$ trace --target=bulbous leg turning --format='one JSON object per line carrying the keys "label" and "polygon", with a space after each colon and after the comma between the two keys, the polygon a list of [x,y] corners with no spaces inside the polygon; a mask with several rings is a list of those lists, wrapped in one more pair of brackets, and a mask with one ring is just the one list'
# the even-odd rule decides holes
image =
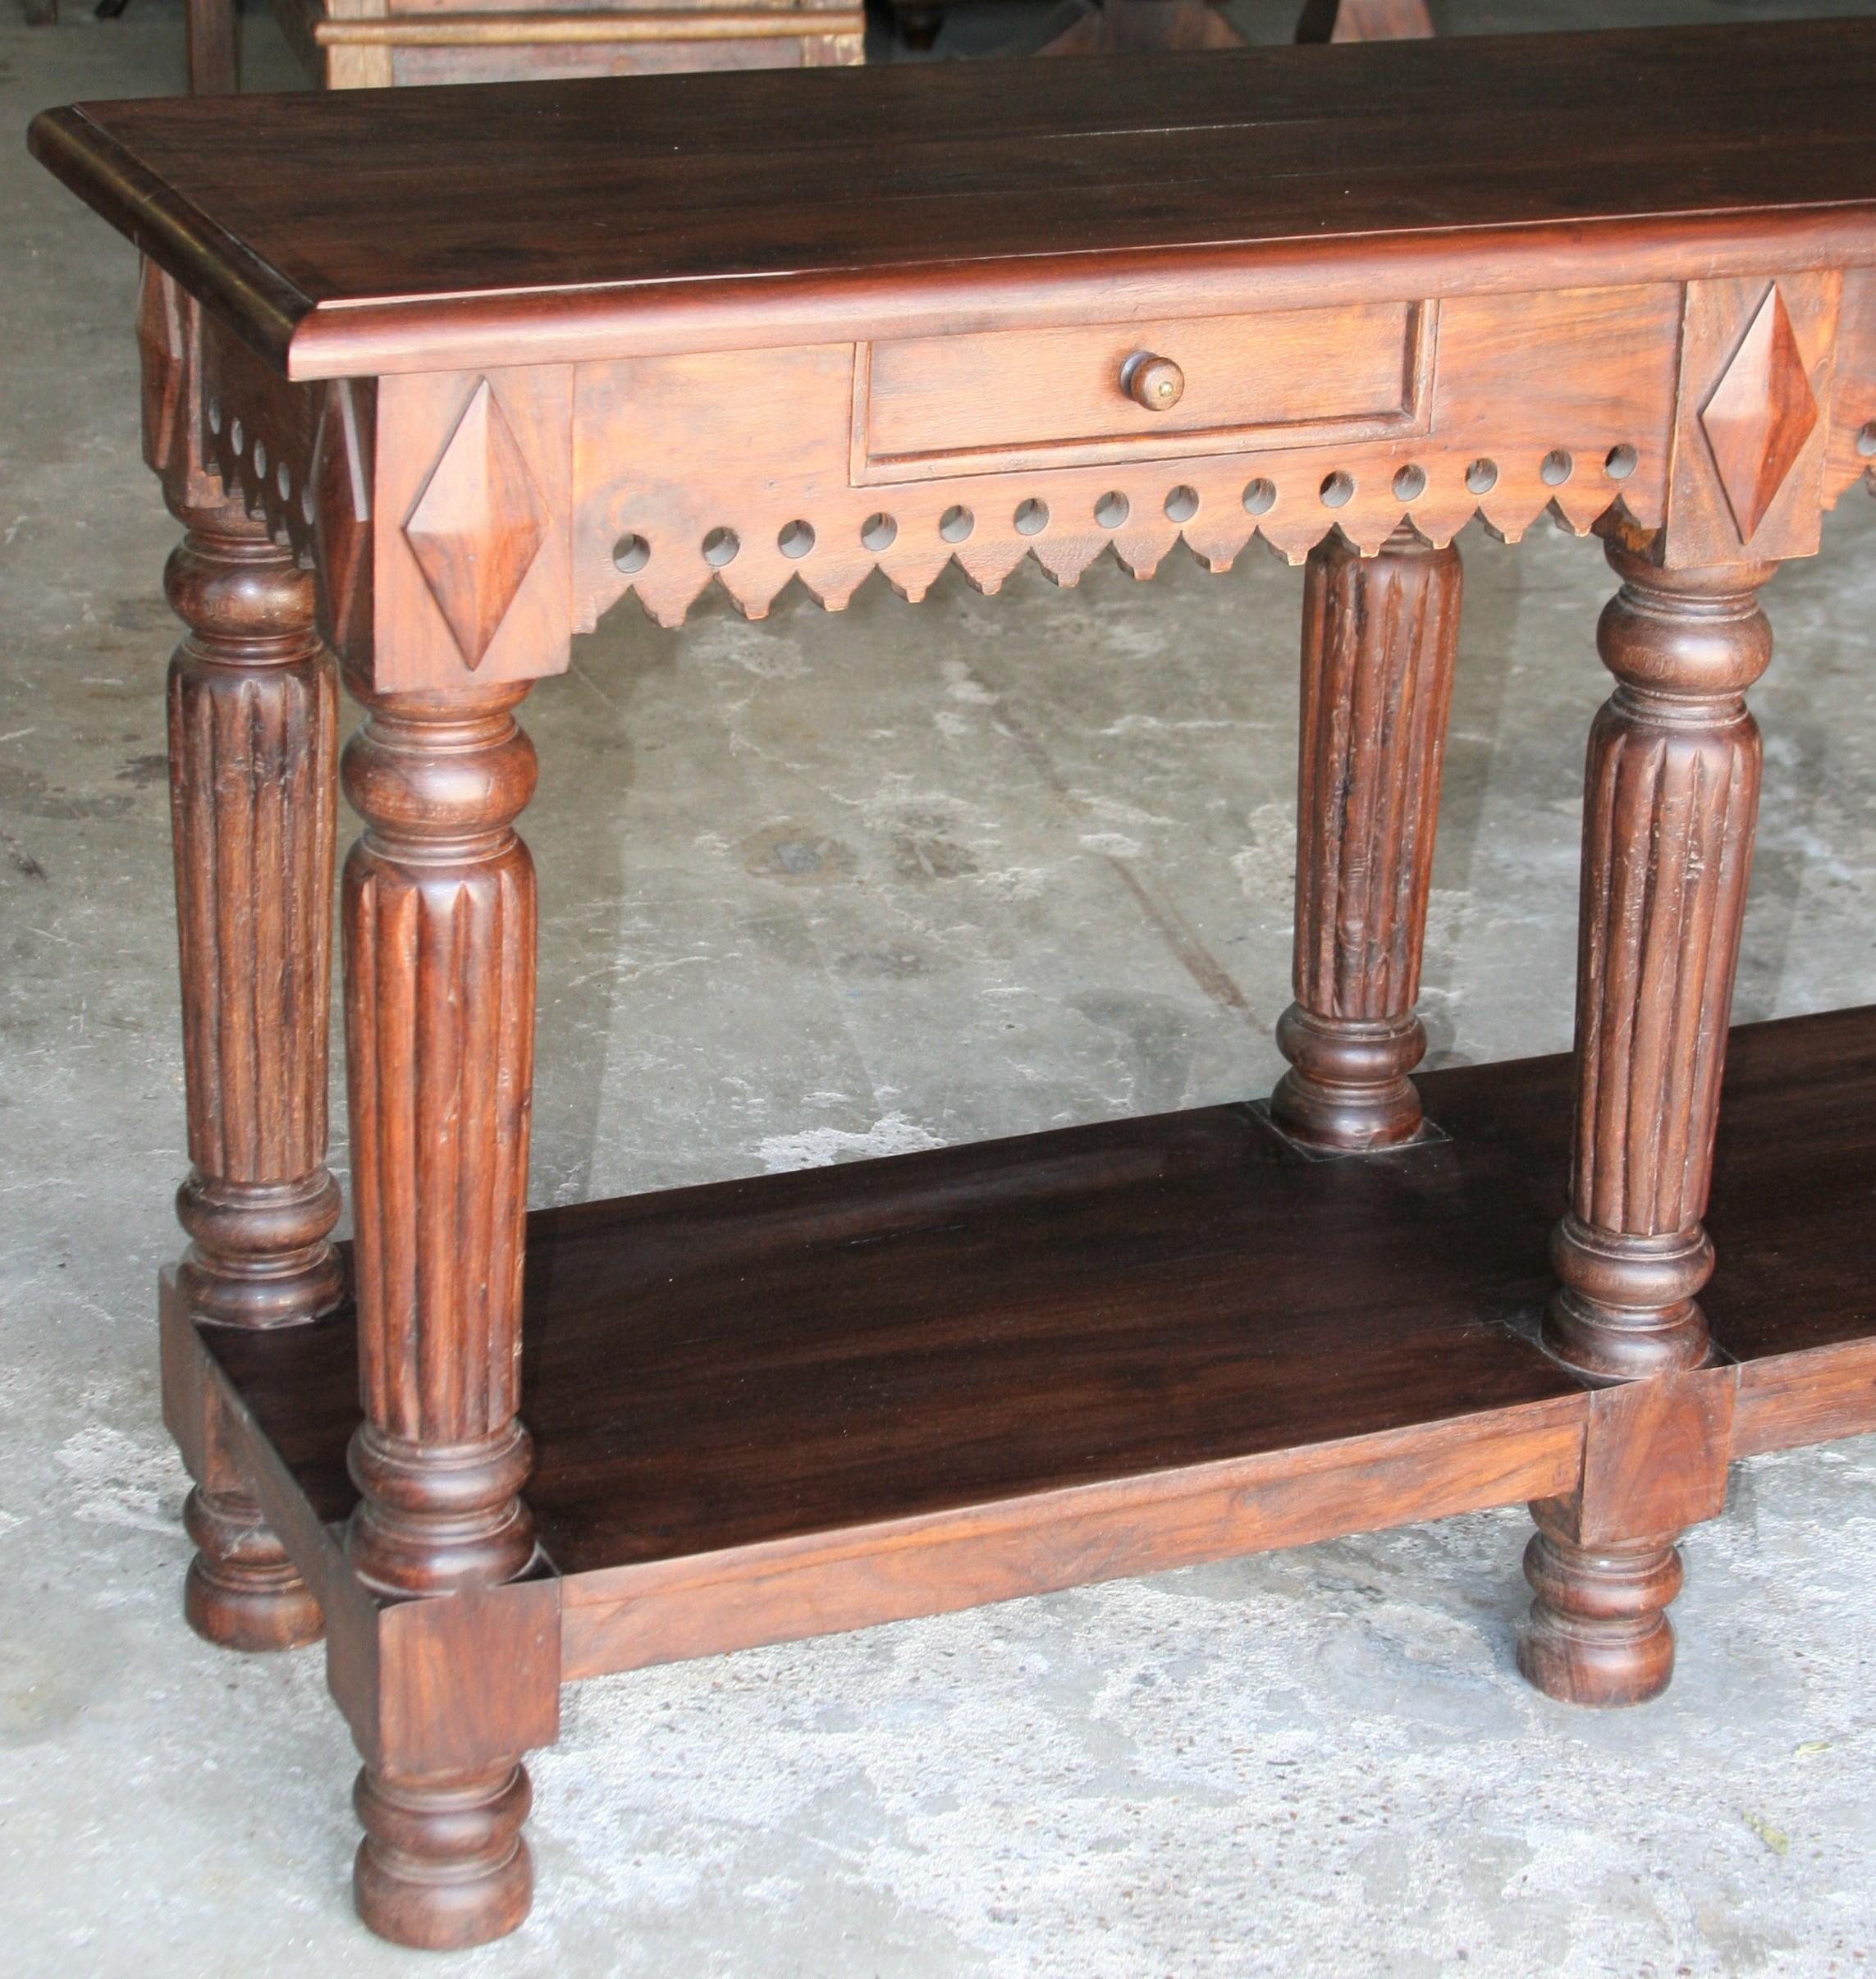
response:
{"label": "bulbous leg turning", "polygon": [[184,1524],[198,1550],[185,1577],[185,1618],[197,1634],[220,1647],[250,1653],[290,1649],[312,1644],[323,1635],[323,1619],[318,1602],[251,1499],[239,1492],[211,1492],[198,1486],[189,1495],[184,1508]]}
{"label": "bulbous leg turning", "polygon": [[[192,1323],[257,1329],[305,1323],[332,1309],[344,1291],[339,1258],[330,1240],[341,1208],[338,1187],[325,1165],[332,874],[336,807],[336,670],[313,631],[311,579],[231,499],[203,507],[172,504],[189,532],[167,569],[167,596],[187,628],[169,677],[169,755],[191,1172],[177,1195],[178,1216],[190,1241],[176,1279]],[[201,1456],[184,1520],[199,1551],[185,1581],[184,1615],[197,1633],[220,1646],[252,1652],[300,1647],[322,1634],[319,1607],[225,1454],[211,1444]]]}
{"label": "bulbous leg turning", "polygon": [[[348,1459],[361,1495],[345,1533],[347,1561],[364,1587],[418,1609],[460,1606],[527,1571],[537,1543],[524,1497],[533,1446],[519,1420],[521,1315],[537,920],[533,864],[513,826],[534,786],[535,755],[512,715],[525,683],[443,695],[377,695],[359,687],[369,717],[344,754],[345,783],[365,826],[346,863],[344,903],[359,1340],[364,1414]],[[505,1670],[492,1652],[485,1680],[493,1695],[478,1721],[489,1750],[451,1746],[460,1771],[430,1771],[427,1748],[369,1746],[355,1801],[365,1831],[354,1881],[359,1915],[380,1936],[415,1948],[460,1949],[510,1932],[528,1913],[533,1873],[521,1832],[531,1794],[518,1748],[500,1729]]]}
{"label": "bulbous leg turning", "polygon": [[1558,1282],[1542,1323],[1544,1346],[1592,1387],[1581,1480],[1574,1495],[1533,1506],[1538,1528],[1524,1565],[1536,1598],[1518,1651],[1523,1674],[1550,1697],[1586,1705],[1633,1704],[1659,1694],[1672,1678],[1675,1642],[1664,1611],[1682,1584],[1676,1534],[1723,1503],[1731,1388],[1704,1375],[1710,1349],[1698,1296],[1714,1268],[1714,1251],[1703,1226],[1757,807],[1761,747],[1744,696],[1771,659],[1770,629],[1755,596],[1769,564],[1668,570],[1652,562],[1650,545],[1616,531],[1607,551],[1622,585],[1599,622],[1599,650],[1617,684],[1593,724],[1587,754],[1576,998],[1574,1127],[1569,1210],[1553,1232],[1550,1253]]}
{"label": "bulbous leg turning", "polygon": [[1681,1589],[1683,1575],[1679,1550],[1668,1540],[1653,1538],[1585,1546],[1574,1542],[1554,1508],[1540,1504],[1531,1508],[1539,1529],[1527,1546],[1523,1568],[1535,1598],[1517,1648],[1519,1669],[1535,1688],[1560,1702],[1602,1707],[1643,1703],[1662,1693],[1672,1675],[1676,1640],[1665,1611]]}
{"label": "bulbous leg turning", "polygon": [[419,1780],[393,1779],[361,1769],[355,1791],[355,1808],[366,1834],[355,1857],[354,1885],[358,1915],[378,1936],[413,1948],[442,1950],[464,1949],[508,1934],[525,1918],[532,1899],[532,1860],[522,1831],[531,1803],[531,1785],[524,1766],[510,1762],[473,1775]]}

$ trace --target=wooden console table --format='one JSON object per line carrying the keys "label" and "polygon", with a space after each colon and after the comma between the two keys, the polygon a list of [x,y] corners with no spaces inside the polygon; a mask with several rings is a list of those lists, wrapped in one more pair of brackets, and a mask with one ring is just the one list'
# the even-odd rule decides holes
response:
{"label": "wooden console table", "polygon": [[[1741,1034],[1719,1163],[1720,1273],[1704,1223],[1760,765],[1745,695],[1772,655],[1758,591],[1876,458],[1876,21],[1064,63],[106,104],[40,117],[35,153],[144,250],[144,444],[185,535],[167,583],[187,631],[169,678],[191,1168],[179,1199],[190,1247],[162,1287],[165,1411],[191,1469],[190,1620],[239,1649],[327,1640],[330,1684],[362,1749],[358,1904],[375,1930],[415,1945],[468,1945],[514,1926],[529,1904],[525,1752],[554,1739],[562,1681],[1508,1501],[1533,1504],[1525,1673],[1559,1699],[1633,1703],[1668,1683],[1680,1532],[1721,1510],[1729,1457],[1876,1428],[1876,1013],[1837,1014]],[[1292,1069],[1265,1108],[1249,1104],[526,1216],[536,880],[515,827],[537,775],[519,704],[626,592],[670,626],[713,578],[753,616],[792,578],[835,609],[876,569],[915,601],[950,560],[991,591],[1027,555],[1066,584],[1107,548],[1144,577],[1179,540],[1222,569],[1256,535],[1306,569],[1295,1001],[1279,1031]],[[1416,993],[1468,519],[1512,538],[1549,512],[1603,538],[1619,584],[1599,638],[1617,685],[1590,733],[1576,1058],[1439,1073],[1416,1091]],[[342,767],[362,826],[342,887],[355,1243],[337,1249],[324,1110],[340,671],[366,711]]]}

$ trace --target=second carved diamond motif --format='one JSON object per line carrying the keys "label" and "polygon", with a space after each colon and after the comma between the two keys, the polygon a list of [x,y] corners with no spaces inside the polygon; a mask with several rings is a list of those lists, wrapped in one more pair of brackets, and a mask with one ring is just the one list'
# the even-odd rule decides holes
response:
{"label": "second carved diamond motif", "polygon": [[545,501],[506,415],[486,379],[481,382],[410,514],[404,530],[418,564],[469,667],[476,668],[488,649],[547,533],[550,518]]}
{"label": "second carved diamond motif", "polygon": [[1750,543],[1819,422],[1819,409],[1782,297],[1775,284],[1767,294],[1736,354],[1700,415],[1742,544]]}

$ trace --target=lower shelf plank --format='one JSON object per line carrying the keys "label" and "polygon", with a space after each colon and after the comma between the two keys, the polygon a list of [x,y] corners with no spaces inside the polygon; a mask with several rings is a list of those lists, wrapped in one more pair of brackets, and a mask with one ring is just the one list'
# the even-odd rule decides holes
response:
{"label": "lower shelf plank", "polygon": [[[561,1588],[566,1676],[827,1631],[1567,1491],[1580,1473],[1585,1395],[1529,1337],[1549,1285],[1545,1243],[1563,1197],[1570,1082],[1567,1058],[1448,1070],[1423,1081],[1429,1112],[1446,1136],[1383,1157],[1303,1159],[1247,1106],[1226,1107],[538,1213],[529,1220],[524,1410],[539,1455],[528,1496]],[[1876,1010],[1742,1028],[1733,1035],[1711,1223],[1722,1263],[1705,1302],[1717,1339],[1739,1361],[1736,1455],[1876,1426]],[[358,1411],[351,1314],[268,1335],[204,1334],[204,1346],[269,1456],[270,1488],[289,1479],[307,1506],[300,1530],[344,1519],[354,1498],[343,1456]]]}
{"label": "lower shelf plank", "polygon": [[585,1573],[563,1584],[563,1678],[566,1680],[694,1656],[805,1638],[1444,1516],[1569,1491],[1581,1470],[1584,1406],[1580,1395],[1343,1442],[1065,1490],[927,1517],[810,1535],[697,1557]]}

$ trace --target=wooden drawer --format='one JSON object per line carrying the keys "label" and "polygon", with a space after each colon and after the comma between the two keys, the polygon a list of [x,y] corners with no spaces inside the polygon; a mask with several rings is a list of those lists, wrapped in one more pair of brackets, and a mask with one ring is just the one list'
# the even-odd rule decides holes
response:
{"label": "wooden drawer", "polygon": [[[1046,465],[1170,457],[1425,432],[1435,345],[1436,304],[1387,303],[1329,309],[912,339],[859,346],[855,382],[852,473],[857,486]],[[1137,402],[1128,389],[1134,368],[1153,358],[1172,363],[1183,388],[1160,410]]]}

